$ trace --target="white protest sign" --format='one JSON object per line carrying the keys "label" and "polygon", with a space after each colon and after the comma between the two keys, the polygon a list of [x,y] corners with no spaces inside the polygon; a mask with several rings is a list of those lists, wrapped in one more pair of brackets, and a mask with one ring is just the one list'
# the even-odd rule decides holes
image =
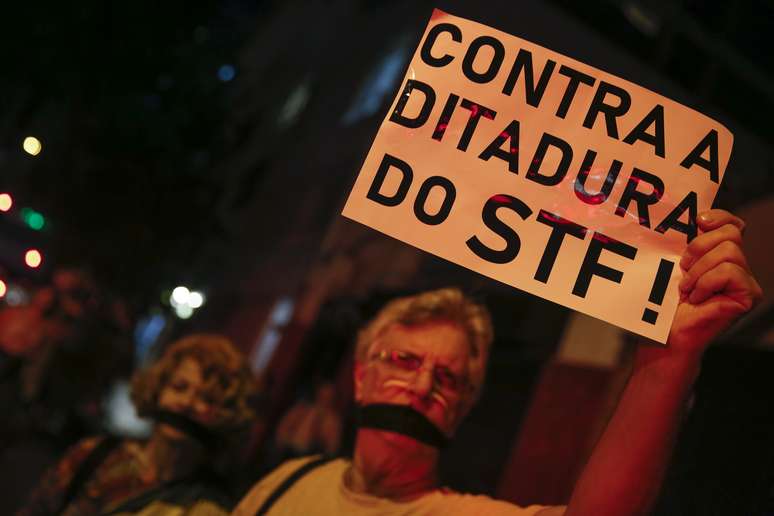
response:
{"label": "white protest sign", "polygon": [[696,215],[711,206],[730,156],[734,136],[725,127],[702,114],[627,81],[537,45],[483,25],[435,10],[393,105],[382,124],[343,210],[344,215],[407,243],[502,282],[664,343],[678,304],[679,258],[688,242],[697,234]]}

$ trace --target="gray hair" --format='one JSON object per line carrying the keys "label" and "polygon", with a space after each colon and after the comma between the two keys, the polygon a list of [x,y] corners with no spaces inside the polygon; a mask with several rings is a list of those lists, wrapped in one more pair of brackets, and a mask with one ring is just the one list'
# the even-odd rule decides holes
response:
{"label": "gray hair", "polygon": [[378,313],[358,334],[355,355],[357,361],[364,362],[368,360],[371,347],[374,341],[393,324],[415,325],[430,321],[447,321],[458,324],[466,331],[471,348],[468,366],[469,380],[473,388],[468,401],[471,405],[479,396],[484,382],[488,357],[493,335],[491,317],[486,307],[469,299],[457,288],[450,287],[395,299],[386,304]]}

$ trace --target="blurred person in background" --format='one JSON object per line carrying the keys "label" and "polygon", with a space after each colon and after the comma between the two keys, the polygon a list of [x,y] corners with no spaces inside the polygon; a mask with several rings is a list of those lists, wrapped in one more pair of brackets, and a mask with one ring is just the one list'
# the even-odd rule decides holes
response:
{"label": "blurred person in background", "polygon": [[255,388],[255,383],[243,356],[228,339],[217,335],[195,334],[181,339],[172,344],[155,364],[135,375],[132,382],[132,397],[139,415],[156,420],[153,432],[147,441],[101,437],[88,438],[74,445],[55,466],[47,472],[27,503],[16,515],[21,516],[114,514],[118,515],[141,514],[188,516],[227,514],[231,504],[225,489],[221,488],[213,464],[229,447],[228,437],[237,435],[255,416],[250,404]]}
{"label": "blurred person in background", "polygon": [[493,331],[487,309],[465,297],[458,289],[449,288],[397,299],[387,304],[359,334],[355,352],[354,381],[359,420],[353,459],[309,457],[286,462],[256,484],[235,509],[234,516],[355,514],[362,515],[467,515],[556,516],[560,515],[623,516],[649,513],[659,491],[677,432],[701,364],[703,353],[712,340],[760,301],[763,292],[749,269],[741,247],[744,222],[724,210],[711,210],[698,215],[699,235],[689,243],[680,263],[685,274],[679,286],[680,300],[666,346],[644,341],[637,348],[632,372],[614,413],[577,482],[567,506],[544,507],[535,505],[524,508],[485,496],[458,493],[440,485],[438,467],[440,452],[477,400],[483,386]]}
{"label": "blurred person in background", "polygon": [[301,399],[287,411],[278,424],[275,439],[275,445],[281,456],[285,459],[318,453],[332,455],[338,451],[341,437],[341,422],[335,407],[336,395],[334,384],[322,380],[315,385],[315,396],[312,402],[305,399]]}
{"label": "blurred person in background", "polygon": [[[32,432],[47,438],[60,447],[65,447],[98,428],[100,400],[115,377],[128,375],[132,361],[132,347],[128,335],[131,323],[123,302],[105,293],[87,272],[76,269],[59,269],[53,273],[50,283],[35,291],[29,304],[17,307],[5,307],[0,313],[0,349],[15,362],[16,371],[6,379],[5,389],[13,389],[18,410],[4,420],[5,431],[22,435]],[[6,445],[14,440],[12,435],[7,435]]]}
{"label": "blurred person in background", "polygon": [[126,306],[121,300],[109,294],[84,270],[77,268],[61,268],[54,271],[47,283],[30,291],[29,301],[15,306],[3,305],[0,309],[0,406],[4,407],[0,420],[0,480],[7,491],[0,499],[0,514],[11,514],[19,507],[45,470],[72,444],[100,430],[102,421],[102,400],[112,383],[119,377],[128,377],[132,364],[132,344],[129,338],[131,323]]}

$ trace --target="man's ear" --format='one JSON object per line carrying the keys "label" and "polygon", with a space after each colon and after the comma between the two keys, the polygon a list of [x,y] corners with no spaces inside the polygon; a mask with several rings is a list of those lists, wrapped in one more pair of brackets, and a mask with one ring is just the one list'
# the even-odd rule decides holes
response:
{"label": "man's ear", "polygon": [[365,364],[357,360],[354,363],[353,371],[354,387],[354,395],[356,403],[360,403],[362,396],[362,386],[365,374]]}

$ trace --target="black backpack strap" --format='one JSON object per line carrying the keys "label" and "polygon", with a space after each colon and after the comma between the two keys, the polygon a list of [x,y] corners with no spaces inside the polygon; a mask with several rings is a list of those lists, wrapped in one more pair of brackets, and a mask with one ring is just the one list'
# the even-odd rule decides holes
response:
{"label": "black backpack strap", "polygon": [[55,514],[59,514],[64,511],[77,495],[99,466],[115,448],[120,443],[120,439],[113,436],[109,436],[102,439],[89,454],[80,464],[77,468],[59,504],[59,507]]}
{"label": "black backpack strap", "polygon": [[144,508],[155,501],[163,502],[190,507],[197,502],[207,501],[219,506],[224,511],[232,509],[233,501],[227,496],[224,481],[208,464],[204,464],[188,475],[175,478],[140,493],[123,501],[108,512],[100,513],[100,516],[109,516],[119,514],[140,512]]}
{"label": "black backpack strap", "polygon": [[264,516],[268,511],[285,492],[296,482],[310,471],[330,461],[333,458],[324,456],[312,460],[304,464],[296,470],[283,481],[271,494],[264,502],[256,512],[256,516]]}

